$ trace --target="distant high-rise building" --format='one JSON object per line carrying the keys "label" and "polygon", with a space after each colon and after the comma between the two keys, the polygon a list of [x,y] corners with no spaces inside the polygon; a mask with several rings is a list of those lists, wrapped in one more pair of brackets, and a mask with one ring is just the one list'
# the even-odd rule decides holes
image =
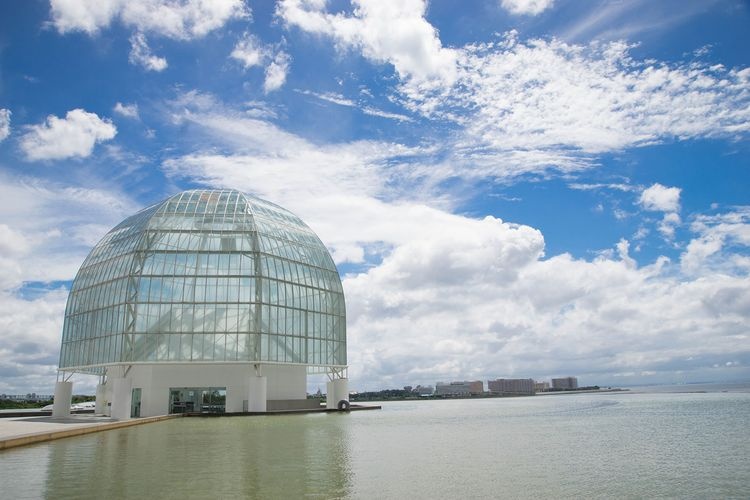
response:
{"label": "distant high-rise building", "polygon": [[578,381],[576,377],[564,377],[560,378],[552,378],[552,388],[558,390],[569,390],[578,388]]}
{"label": "distant high-rise building", "polygon": [[455,396],[462,395],[475,395],[482,394],[484,391],[483,381],[457,381],[449,383],[438,382],[436,385],[435,394],[439,396],[444,395],[451,395]]}
{"label": "distant high-rise building", "polygon": [[500,394],[516,394],[533,395],[535,392],[534,383],[533,379],[497,379],[488,381],[488,389],[491,393]]}

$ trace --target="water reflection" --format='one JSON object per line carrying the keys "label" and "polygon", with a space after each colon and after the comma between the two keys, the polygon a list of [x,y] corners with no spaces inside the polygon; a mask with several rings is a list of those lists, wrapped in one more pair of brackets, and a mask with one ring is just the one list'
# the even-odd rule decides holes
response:
{"label": "water reflection", "polygon": [[106,432],[81,438],[63,440],[46,444],[50,451],[43,471],[46,475],[46,482],[40,496],[48,498],[138,497],[145,498],[205,497],[286,498],[309,497],[339,498],[349,496],[351,490],[350,443],[345,415],[310,415],[306,416],[189,418]]}

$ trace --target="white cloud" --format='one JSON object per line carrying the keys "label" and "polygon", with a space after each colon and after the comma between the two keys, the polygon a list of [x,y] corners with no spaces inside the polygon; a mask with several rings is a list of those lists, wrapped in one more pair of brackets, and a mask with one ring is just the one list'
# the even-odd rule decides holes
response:
{"label": "white cloud", "polygon": [[264,92],[267,93],[277,90],[282,87],[286,80],[287,74],[289,70],[289,66],[290,58],[288,54],[280,50],[275,55],[270,64],[265,69]]}
{"label": "white cloud", "polygon": [[53,24],[61,34],[76,31],[81,31],[94,35],[117,19],[126,26],[134,28],[137,32],[146,32],[176,39],[190,39],[202,37],[233,19],[249,18],[250,12],[243,0],[214,0],[210,1],[198,0],[51,0],[51,15]]}
{"label": "white cloud", "polygon": [[530,15],[535,16],[553,6],[554,0],[501,0],[501,6],[512,14],[519,15]]}
{"label": "white cloud", "polygon": [[327,92],[328,93],[318,93],[307,90],[299,91],[299,92],[305,95],[310,95],[322,100],[342,106],[357,108],[363,113],[368,115],[391,119],[404,122],[411,122],[415,121],[411,117],[398,113],[393,113],[385,111],[369,106],[360,104],[339,94]]}
{"label": "white cloud", "polygon": [[[454,85],[426,85],[412,80],[400,84],[401,101],[408,109],[432,119],[454,122],[463,129],[462,139],[457,146],[464,156],[486,158],[497,163],[503,159],[509,175],[527,171],[544,171],[550,168],[566,171],[588,167],[597,154],[657,143],[666,140],[702,137],[730,137],[750,132],[750,86],[742,71],[704,66],[699,63],[672,64],[634,60],[630,54],[630,46],[621,42],[574,45],[555,40],[534,39],[521,43],[511,31],[502,41],[463,47],[458,58],[458,77]],[[524,156],[507,161],[507,155],[518,152],[543,153],[551,158],[548,166],[530,164]]]}
{"label": "white cloud", "polygon": [[266,58],[268,57],[267,50],[256,37],[246,33],[237,43],[229,56],[241,62],[246,69],[255,66],[259,66],[263,65]]}
{"label": "white cloud", "polygon": [[[750,317],[750,292],[746,284],[747,275],[734,277],[708,274],[693,280],[671,278],[666,259],[639,269],[628,255],[628,244],[624,240],[617,244],[619,260],[602,256],[592,261],[576,260],[565,254],[542,260],[537,247],[518,246],[519,254],[513,273],[498,275],[492,272],[493,261],[505,246],[526,241],[522,233],[504,235],[496,253],[481,251],[487,228],[473,227],[471,239],[438,237],[399,246],[374,269],[344,279],[349,316],[350,376],[356,388],[377,388],[390,383],[433,383],[437,380],[511,376],[543,378],[564,373],[577,373],[593,383],[612,380],[616,373],[631,371],[653,371],[664,377],[691,377],[682,361],[689,356],[704,359],[704,367],[716,357],[731,354],[746,333],[744,325]],[[411,252],[421,255],[419,247],[429,248],[429,255],[445,255],[445,259],[404,258]],[[455,264],[466,250],[473,257],[470,270]],[[440,349],[441,343],[448,339],[461,349]],[[731,306],[723,306],[720,297],[732,297]],[[750,348],[740,348],[746,358]],[[466,219],[467,229],[476,223]]]}
{"label": "white cloud", "polygon": [[145,70],[160,72],[167,68],[168,64],[167,59],[153,55],[145,37],[142,33],[135,33],[130,37],[131,49],[129,56],[129,62],[134,65],[141,65]]}
{"label": "white cloud", "polygon": [[674,238],[675,230],[677,226],[681,223],[681,219],[679,215],[675,212],[669,212],[664,215],[658,226],[659,231],[666,239],[670,240]]}
{"label": "white cloud", "polygon": [[680,207],[680,197],[681,189],[676,187],[668,187],[656,183],[643,191],[640,196],[639,203],[644,209],[652,211],[675,212],[679,211]]}
{"label": "white cloud", "polygon": [[400,82],[392,99],[414,114],[457,126],[456,141],[445,147],[455,168],[453,175],[508,178],[529,174],[570,173],[595,166],[597,155],[672,140],[746,136],[750,131],[750,70],[741,68],[727,68],[695,61],[669,63],[635,59],[631,54],[632,46],[622,41],[575,44],[555,39],[532,39],[520,41],[516,32],[509,32],[500,41],[467,45],[460,48],[444,48],[435,29],[424,19],[425,3],[418,1],[396,3],[359,1],[351,14],[325,12],[325,2],[280,1],[276,13],[288,25],[309,33],[330,36],[338,47],[356,49],[372,61],[393,64]]}
{"label": "white cloud", "polygon": [[115,137],[118,129],[107,119],[102,119],[94,113],[87,112],[82,109],[75,109],[68,112],[65,118],[59,118],[52,115],[48,116],[44,123],[27,127],[27,131],[20,140],[20,146],[28,161],[63,159],[76,157],[83,158],[91,156],[95,144],[109,140]]}
{"label": "white cloud", "polygon": [[49,282],[71,280],[93,245],[110,229],[127,215],[134,213],[140,207],[122,193],[105,189],[67,185],[58,185],[30,177],[13,178],[0,174],[0,253],[0,377],[0,393],[48,392],[54,383],[67,290],[57,285],[50,287]]}
{"label": "white cloud", "polygon": [[424,19],[426,4],[423,0],[410,0],[395,2],[384,2],[377,0],[354,0],[354,15],[324,13],[325,3],[299,0],[282,0],[277,7],[277,15],[289,26],[294,26],[311,33],[331,36],[341,48],[353,48],[361,50],[363,55],[370,60],[392,64],[401,78],[424,80],[441,79],[452,83],[455,73],[455,54],[453,50],[442,47],[437,31]]}
{"label": "white cloud", "polygon": [[264,92],[267,93],[277,90],[282,87],[285,82],[289,70],[290,56],[278,46],[264,45],[255,36],[245,33],[235,46],[229,57],[241,62],[244,68],[246,69],[256,66],[265,66]]}
{"label": "white cloud", "polygon": [[139,114],[138,105],[134,103],[132,104],[123,104],[118,101],[113,109],[113,112],[127,118],[135,119],[139,119]]}
{"label": "white cloud", "polygon": [[[428,206],[420,197],[424,189],[417,164],[403,162],[403,156],[424,155],[424,151],[381,142],[363,141],[318,146],[264,121],[242,118],[206,96],[191,95],[183,100],[200,104],[180,113],[200,139],[231,153],[196,153],[168,160],[163,166],[169,177],[212,186],[232,186],[274,201],[302,216],[331,248],[337,262],[367,262],[366,270],[343,277],[347,300],[351,388],[360,390],[444,380],[501,376],[538,377],[575,373],[591,383],[614,383],[622,373],[652,373],[661,378],[683,381],[731,353],[733,359],[750,357],[750,348],[742,348],[750,315],[750,289],[746,286],[750,263],[731,246],[750,247],[747,213],[739,211],[721,216],[697,218],[691,227],[697,236],[676,265],[662,257],[640,268],[629,254],[630,243],[623,239],[611,250],[591,260],[575,259],[566,254],[545,257],[543,236],[538,230],[489,217],[481,220],[449,213],[452,204]],[[719,240],[716,249],[699,248],[701,243]],[[721,273],[713,272],[711,265],[723,265]],[[431,190],[429,199],[439,199]]]}
{"label": "white cloud", "polygon": [[750,262],[735,254],[726,252],[725,247],[730,246],[750,247],[750,207],[736,207],[732,212],[711,216],[703,215],[697,216],[691,227],[692,231],[697,233],[698,237],[690,241],[681,257],[681,265],[683,272],[693,275],[716,271],[724,273],[730,273],[738,267],[746,272],[750,271]]}
{"label": "white cloud", "polygon": [[7,109],[0,108],[0,142],[4,140],[9,136],[10,132],[11,111]]}

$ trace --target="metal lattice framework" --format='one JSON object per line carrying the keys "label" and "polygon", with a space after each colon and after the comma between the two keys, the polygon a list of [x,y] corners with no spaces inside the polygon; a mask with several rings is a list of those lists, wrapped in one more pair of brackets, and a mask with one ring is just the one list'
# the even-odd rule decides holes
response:
{"label": "metal lattice framework", "polygon": [[111,230],[91,251],[74,280],[67,302],[59,369],[101,374],[110,365],[145,363],[264,363],[305,364],[312,370],[340,370],[346,366],[346,337],[345,304],[340,278],[327,249],[309,227],[297,217],[281,207],[234,190],[188,190],[133,215]]}

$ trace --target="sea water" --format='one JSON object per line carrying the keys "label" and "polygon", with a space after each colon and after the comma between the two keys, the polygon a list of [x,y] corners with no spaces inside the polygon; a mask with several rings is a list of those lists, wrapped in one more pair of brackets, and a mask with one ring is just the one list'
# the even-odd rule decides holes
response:
{"label": "sea water", "polygon": [[750,498],[750,392],[659,392],[661,391],[557,395],[492,399],[385,402],[382,410],[345,413],[253,417],[185,418],[76,437],[0,452],[0,497],[5,498],[541,498]]}

